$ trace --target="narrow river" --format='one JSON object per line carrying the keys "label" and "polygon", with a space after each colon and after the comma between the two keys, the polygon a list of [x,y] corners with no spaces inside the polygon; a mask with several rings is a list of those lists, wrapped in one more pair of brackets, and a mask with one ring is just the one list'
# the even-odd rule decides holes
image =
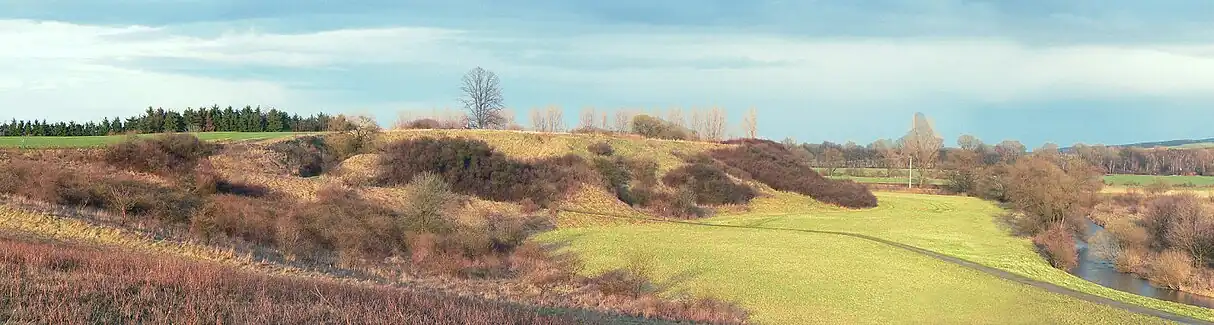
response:
{"label": "narrow river", "polygon": [[[1112,263],[1089,251],[1086,243],[1082,238],[1076,240],[1079,256],[1079,265],[1069,273],[1071,273],[1084,279],[1110,288],[1143,296],[1208,308],[1214,308],[1214,297],[1208,297],[1155,286],[1148,281],[1133,274],[1120,272],[1116,270]],[[1088,238],[1104,230],[1102,227],[1088,220],[1088,227],[1085,231],[1084,238]]]}

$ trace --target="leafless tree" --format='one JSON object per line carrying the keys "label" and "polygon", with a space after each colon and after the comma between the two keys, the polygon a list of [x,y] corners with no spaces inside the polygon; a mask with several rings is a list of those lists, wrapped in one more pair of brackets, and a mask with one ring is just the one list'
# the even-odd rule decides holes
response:
{"label": "leafless tree", "polygon": [[[902,148],[908,154],[915,164],[915,167],[920,171],[920,175],[924,175],[929,169],[933,168],[939,157],[940,150],[943,146],[943,139],[933,129],[930,122],[923,113],[915,113],[911,129],[901,140]],[[924,182],[927,178],[920,178],[920,183]]]}
{"label": "leafless tree", "polygon": [[724,110],[719,107],[714,107],[704,113],[702,119],[702,130],[700,133],[703,139],[715,141],[720,140],[725,136],[726,126],[726,118]]}
{"label": "leafless tree", "polygon": [[683,113],[681,109],[677,107],[672,107],[667,113],[667,121],[673,124],[681,127],[685,127],[687,126],[684,119]]}
{"label": "leafless tree", "polygon": [[614,126],[616,131],[622,133],[627,133],[631,131],[632,119],[635,114],[631,111],[626,109],[616,110],[615,117],[615,124]]}
{"label": "leafless tree", "polygon": [[601,115],[599,128],[605,131],[609,131],[611,127],[610,122],[609,124],[608,113],[606,112],[602,112]]}
{"label": "leafless tree", "polygon": [[556,106],[550,106],[546,108],[534,108],[531,112],[531,119],[533,130],[541,132],[556,132],[563,131],[563,110]]}
{"label": "leafless tree", "polygon": [[960,148],[964,150],[972,151],[976,151],[980,149],[983,145],[982,141],[976,137],[968,134],[965,134],[958,137],[957,143]]}
{"label": "leafless tree", "polygon": [[582,109],[580,118],[580,122],[578,128],[587,130],[591,130],[595,128],[596,123],[596,113],[594,108],[589,106]]}
{"label": "leafless tree", "polygon": [[748,111],[744,117],[742,122],[742,126],[743,136],[747,138],[757,138],[757,110],[752,107]]}
{"label": "leafless tree", "polygon": [[504,120],[500,114],[504,104],[498,77],[492,72],[480,67],[476,67],[464,75],[461,89],[463,93],[461,100],[468,112],[470,127],[480,129],[493,128],[502,124]]}

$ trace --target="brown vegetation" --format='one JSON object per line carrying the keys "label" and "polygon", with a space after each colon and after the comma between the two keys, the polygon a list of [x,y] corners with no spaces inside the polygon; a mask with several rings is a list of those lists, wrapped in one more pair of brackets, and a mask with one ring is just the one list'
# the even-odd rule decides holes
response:
{"label": "brown vegetation", "polygon": [[769,140],[748,139],[726,141],[727,144],[738,144],[736,148],[720,149],[711,152],[711,156],[732,168],[727,171],[740,178],[757,180],[777,190],[794,192],[806,195],[823,202],[853,208],[875,207],[878,199],[862,185],[849,181],[826,179],[798,159],[783,145]]}
{"label": "brown vegetation", "polygon": [[695,194],[695,201],[700,204],[718,205],[723,204],[746,204],[758,194],[753,189],[743,184],[737,184],[719,167],[713,164],[699,162],[689,164],[669,172],[662,179],[663,183],[670,187],[679,188],[685,186]]}
{"label": "brown vegetation", "polygon": [[632,132],[638,135],[649,138],[673,140],[692,140],[700,138],[694,131],[682,126],[677,123],[666,121],[647,115],[635,115],[632,120]]}
{"label": "brown vegetation", "polygon": [[[317,266],[321,269],[370,270],[375,274],[438,278],[466,284],[473,279],[492,279],[484,283],[510,284],[523,283],[543,288],[577,288],[571,293],[505,294],[512,301],[564,307],[585,307],[644,317],[724,323],[745,323],[746,313],[734,305],[709,298],[673,301],[659,298],[655,291],[615,291],[622,282],[653,288],[642,273],[590,278],[576,275],[578,262],[551,256],[526,240],[530,235],[553,228],[555,222],[540,210],[574,185],[601,183],[626,190],[632,201],[671,215],[702,215],[694,193],[686,184],[674,193],[658,189],[656,161],[600,156],[594,162],[603,164],[602,179],[585,159],[572,156],[525,162],[506,158],[478,140],[424,138],[394,143],[383,150],[379,179],[384,184],[404,186],[392,189],[350,187],[335,183],[321,185],[314,198],[288,196],[266,187],[228,181],[215,171],[206,155],[198,154],[196,159],[160,159],[151,164],[120,159],[107,163],[85,163],[84,167],[42,166],[28,158],[0,160],[0,192],[52,203],[90,207],[123,213],[125,221],[160,220],[151,226],[171,230],[165,234],[222,246],[249,247],[278,261]],[[266,288],[245,297],[223,288],[263,288],[258,284],[205,282],[220,293],[211,305],[224,307],[248,297],[270,296],[249,306],[212,312],[205,304],[198,317],[236,317],[252,312],[293,312],[305,303],[290,299],[273,308],[263,306],[292,286]],[[339,155],[331,152],[327,138],[304,138],[277,143],[273,149],[301,176],[325,171]],[[166,306],[137,295],[121,301],[122,312],[102,322],[160,318],[141,313]],[[454,211],[464,211],[472,199],[456,193],[520,202],[525,214],[498,210],[456,215]],[[360,309],[337,304],[300,321],[349,317],[342,312],[358,313],[382,306],[393,308],[390,296],[384,302]],[[102,303],[87,297],[123,295],[129,282],[85,288],[81,307]],[[198,150],[125,143],[113,153],[132,148],[154,152],[204,152]],[[407,203],[396,204],[365,194],[374,190],[397,190]],[[153,290],[188,292],[197,288],[147,287]],[[335,297],[357,302],[371,299],[332,293]],[[241,277],[210,273],[232,281],[244,281]],[[622,172],[625,177],[614,179],[603,171]],[[54,317],[78,317],[70,313],[49,313]],[[173,306],[191,303],[172,300],[163,303]],[[157,175],[139,176],[144,170],[157,171]],[[319,296],[328,299],[328,291],[321,290]],[[202,280],[171,274],[189,281]]]}
{"label": "brown vegetation", "polygon": [[385,185],[398,185],[410,182],[418,173],[433,172],[443,177],[456,192],[475,195],[483,198],[502,201],[518,201],[529,199],[542,206],[547,206],[569,190],[581,180],[587,180],[586,175],[591,175],[583,159],[573,155],[534,162],[523,162],[511,159],[493,149],[483,141],[460,138],[439,139],[425,137],[394,142],[385,147],[379,163],[379,183]]}
{"label": "brown vegetation", "polygon": [[1051,265],[1057,268],[1065,270],[1069,270],[1077,266],[1078,258],[1074,239],[1072,231],[1065,226],[1061,225],[1054,225],[1033,237],[1033,242],[1047,259]]}
{"label": "brown vegetation", "polygon": [[271,323],[296,324],[313,323],[490,324],[569,324],[584,323],[567,316],[546,316],[533,309],[482,300],[416,292],[397,288],[343,283],[329,280],[275,276],[240,271],[210,263],[194,262],[123,252],[44,244],[32,244],[0,239],[0,292],[5,298],[0,301],[0,319],[18,323],[125,323],[133,321],[151,323]]}

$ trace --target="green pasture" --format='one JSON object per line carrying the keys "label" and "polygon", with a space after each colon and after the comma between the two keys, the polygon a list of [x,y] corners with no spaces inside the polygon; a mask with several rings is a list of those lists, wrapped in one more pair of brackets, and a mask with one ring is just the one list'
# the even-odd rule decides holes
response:
{"label": "green pasture", "polygon": [[[585,259],[587,275],[641,260],[651,260],[654,278],[666,295],[713,295],[735,300],[753,313],[753,320],[762,324],[876,324],[895,323],[918,324],[1146,324],[1164,321],[1057,294],[881,244],[845,236],[774,230],[712,227],[679,224],[651,223],[605,227],[569,228],[543,234],[537,240],[558,245],[564,251],[574,252]],[[1010,236],[994,219],[1002,210],[990,203],[973,198],[896,193],[877,193],[881,206],[872,209],[850,210],[821,206],[806,206],[804,212],[789,214],[741,214],[700,220],[712,224],[842,231],[865,234],[923,248],[1069,288],[1135,304],[1214,321],[1212,310],[1132,295],[1096,285],[1049,266],[1027,239]]]}
{"label": "green pasture", "polygon": [[1106,184],[1114,186],[1145,186],[1161,180],[1173,186],[1186,186],[1190,184],[1196,187],[1214,187],[1214,176],[1175,176],[1139,175],[1131,175],[1120,174],[1116,175],[1107,175],[1103,178]]}

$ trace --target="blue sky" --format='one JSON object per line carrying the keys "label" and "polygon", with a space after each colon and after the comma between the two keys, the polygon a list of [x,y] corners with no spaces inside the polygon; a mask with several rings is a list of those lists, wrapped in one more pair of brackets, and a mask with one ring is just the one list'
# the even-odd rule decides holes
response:
{"label": "blue sky", "polygon": [[524,125],[529,108],[551,105],[564,107],[571,124],[578,110],[589,105],[602,110],[724,106],[735,124],[749,106],[758,109],[760,135],[768,138],[865,143],[904,134],[914,111],[927,113],[950,146],[961,133],[971,133],[991,144],[1010,137],[1035,148],[1047,140],[1065,145],[1214,137],[1214,2],[1206,0],[954,1],[617,0],[613,1],[512,0],[378,1],[110,0],[0,0],[0,111],[0,118],[86,119],[139,113],[146,106],[181,107],[217,104],[273,106],[294,112],[370,112],[387,125],[402,111],[425,111],[456,106],[460,75],[478,64],[497,73],[502,80],[506,101]]}

